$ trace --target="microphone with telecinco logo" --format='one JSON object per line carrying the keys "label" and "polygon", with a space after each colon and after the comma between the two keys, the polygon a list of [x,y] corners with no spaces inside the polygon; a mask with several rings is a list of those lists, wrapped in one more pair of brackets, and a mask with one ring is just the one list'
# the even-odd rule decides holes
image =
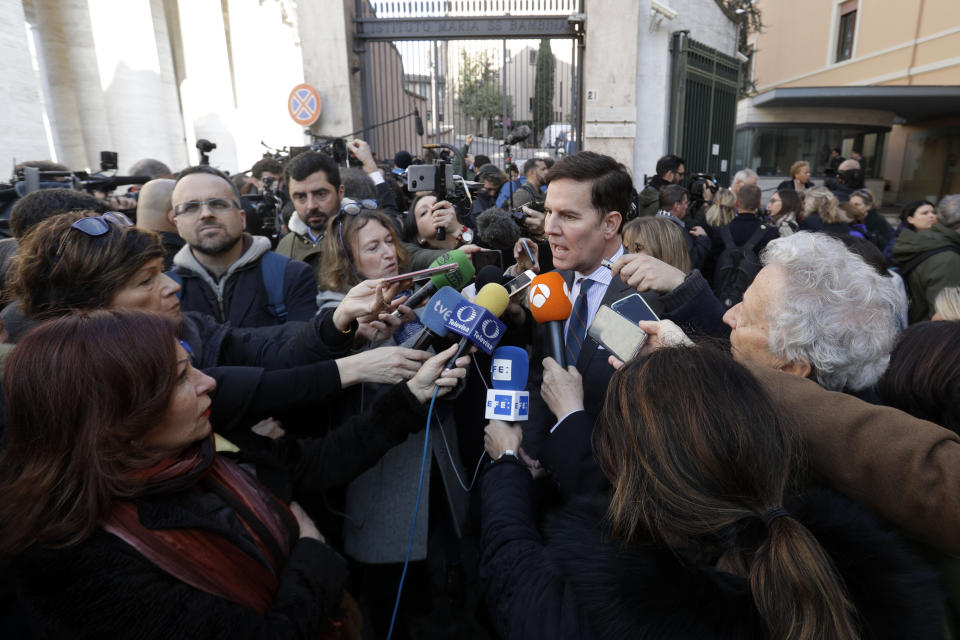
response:
{"label": "microphone with telecinco logo", "polygon": [[557,272],[550,272],[536,276],[531,283],[528,294],[529,308],[534,318],[537,322],[546,326],[548,333],[550,354],[562,368],[566,368],[565,349],[563,334],[564,323],[570,316],[572,307],[569,296],[569,289],[563,277]]}
{"label": "microphone with telecinco logo", "polygon": [[529,419],[529,393],[525,390],[529,369],[529,357],[524,349],[513,346],[501,346],[492,353],[491,378],[492,388],[487,391],[485,418],[509,421],[523,421]]}

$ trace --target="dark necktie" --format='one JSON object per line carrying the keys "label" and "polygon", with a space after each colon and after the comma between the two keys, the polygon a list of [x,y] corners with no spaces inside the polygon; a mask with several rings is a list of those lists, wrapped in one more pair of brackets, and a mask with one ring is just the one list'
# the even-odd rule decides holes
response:
{"label": "dark necktie", "polygon": [[587,332],[588,304],[587,292],[594,281],[587,279],[581,279],[580,290],[571,314],[565,341],[568,360],[567,364],[575,366]]}

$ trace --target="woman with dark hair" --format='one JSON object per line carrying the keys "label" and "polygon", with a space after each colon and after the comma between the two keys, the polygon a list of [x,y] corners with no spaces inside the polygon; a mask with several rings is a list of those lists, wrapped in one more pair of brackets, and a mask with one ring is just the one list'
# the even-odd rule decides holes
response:
{"label": "woman with dark hair", "polygon": [[[404,222],[403,233],[403,241],[422,247],[445,251],[456,248],[463,244],[472,241],[472,231],[460,222],[454,206],[446,200],[438,200],[434,194],[422,193],[414,197]],[[444,229],[444,239],[437,239],[437,229]]]}
{"label": "woman with dark hair", "polygon": [[960,232],[937,222],[937,214],[932,205],[925,201],[915,201],[904,206],[900,213],[901,225],[891,252],[910,293],[911,303],[909,313],[910,323],[932,319],[936,297],[945,287],[960,286]]}
{"label": "woman with dark hair", "polygon": [[781,237],[786,237],[798,231],[799,221],[802,217],[804,206],[798,191],[791,188],[778,190],[771,196],[768,206],[769,214],[773,222],[777,227]]}
{"label": "woman with dark hair", "polygon": [[611,499],[575,498],[560,513],[547,517],[542,536],[533,519],[531,474],[513,451],[519,451],[521,433],[502,424],[487,426],[487,451],[495,461],[482,479],[482,577],[495,624],[505,638],[773,638],[782,639],[939,637],[940,615],[936,578],[866,511],[833,492],[799,488],[797,439],[787,420],[776,412],[747,369],[714,347],[679,347],[656,350],[649,358],[630,361],[612,377],[602,413],[592,435],[594,455],[613,488]]}
{"label": "woman with dark hair", "polygon": [[346,481],[375,462],[384,451],[424,425],[423,404],[438,390],[442,396],[466,371],[442,369],[453,348],[433,358],[408,382],[394,386],[375,403],[372,411],[319,439],[277,443],[273,451],[283,466],[264,455],[233,460],[216,452],[209,419],[214,381],[193,367],[171,320],[161,315],[131,312],[95,312],[83,315],[69,315],[44,323],[24,337],[7,360],[4,390],[7,412],[5,446],[0,462],[0,558],[33,629],[40,637],[186,638],[279,638],[360,637],[351,603],[344,591],[347,563],[325,543],[308,515],[289,501],[291,496],[313,494]]}
{"label": "woman with dark hair", "polygon": [[889,367],[879,382],[878,391],[886,404],[902,410],[916,417],[933,422],[960,433],[960,323],[955,321],[920,322],[908,328],[900,335],[897,345],[892,352]]}

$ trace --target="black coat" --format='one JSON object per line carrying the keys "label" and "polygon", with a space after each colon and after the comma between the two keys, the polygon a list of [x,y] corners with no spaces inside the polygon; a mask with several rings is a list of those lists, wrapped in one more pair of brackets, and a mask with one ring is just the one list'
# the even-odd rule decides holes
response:
{"label": "black coat", "polygon": [[[185,266],[176,266],[174,270],[182,283],[181,298],[181,310],[207,314],[234,327],[243,328],[274,326],[283,322],[269,310],[270,301],[264,280],[262,258],[244,265],[225,277],[222,305],[208,280],[212,275],[199,273]],[[282,282],[282,299],[287,311],[286,321],[309,321],[317,312],[317,284],[310,266],[298,260],[289,260],[284,271]]]}
{"label": "black coat", "polygon": [[[293,547],[278,580],[279,586],[271,608],[263,615],[195,588],[165,572],[118,538],[100,529],[81,544],[64,549],[32,549],[16,560],[13,566],[19,600],[38,638],[317,638],[328,618],[335,613],[346,580],[347,562],[330,547],[313,539],[300,539]],[[270,452],[240,453],[237,461],[256,470],[257,478],[285,501],[312,496],[331,486],[346,482],[374,464],[387,450],[424,425],[425,411],[402,383],[387,390],[377,401],[368,415],[358,417],[322,438],[272,442]],[[224,519],[221,511],[210,510],[210,501],[195,502],[193,488],[177,493],[138,499],[141,522],[149,528],[160,529],[186,526],[213,531],[231,540],[238,535]]]}
{"label": "black coat", "polygon": [[[779,183],[776,188],[776,191],[785,190],[795,190],[795,184],[792,178]],[[812,181],[808,181],[804,186],[804,189],[808,189],[814,187],[815,185]]]}
{"label": "black coat", "polygon": [[[531,512],[531,477],[525,467],[507,462],[492,465],[481,481],[482,501],[481,579],[492,619],[502,638],[531,640],[576,638],[767,639],[764,624],[755,608],[746,579],[718,570],[709,564],[681,563],[671,551],[652,546],[617,547],[601,525],[605,506],[602,501],[577,502],[546,520],[542,535],[537,529]],[[935,575],[903,547],[897,536],[881,528],[874,516],[837,494],[817,491],[787,502],[786,508],[812,532],[836,564],[861,619],[864,638],[939,638],[941,596]]]}
{"label": "black coat", "polygon": [[219,366],[252,366],[274,369],[293,367],[347,355],[354,339],[353,331],[344,335],[334,325],[331,314],[316,316],[307,322],[288,322],[282,325],[266,327],[241,329],[218,323],[213,317],[197,312],[183,312],[182,317],[183,339],[191,348],[194,359],[193,365],[199,368]]}

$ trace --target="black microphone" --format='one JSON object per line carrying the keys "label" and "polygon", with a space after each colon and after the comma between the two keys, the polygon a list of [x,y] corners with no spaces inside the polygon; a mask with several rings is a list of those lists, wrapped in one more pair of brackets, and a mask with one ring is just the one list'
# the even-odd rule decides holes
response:
{"label": "black microphone", "polygon": [[443,227],[437,227],[435,236],[436,240],[442,241],[445,240],[446,234],[445,228]]}
{"label": "black microphone", "polygon": [[486,265],[477,272],[475,285],[477,292],[485,286],[490,283],[502,284],[503,275],[500,269],[495,265]]}
{"label": "black microphone", "polygon": [[413,114],[414,113],[416,128],[416,133],[419,137],[424,135],[424,129],[423,122],[421,118],[419,110],[415,106]]}

